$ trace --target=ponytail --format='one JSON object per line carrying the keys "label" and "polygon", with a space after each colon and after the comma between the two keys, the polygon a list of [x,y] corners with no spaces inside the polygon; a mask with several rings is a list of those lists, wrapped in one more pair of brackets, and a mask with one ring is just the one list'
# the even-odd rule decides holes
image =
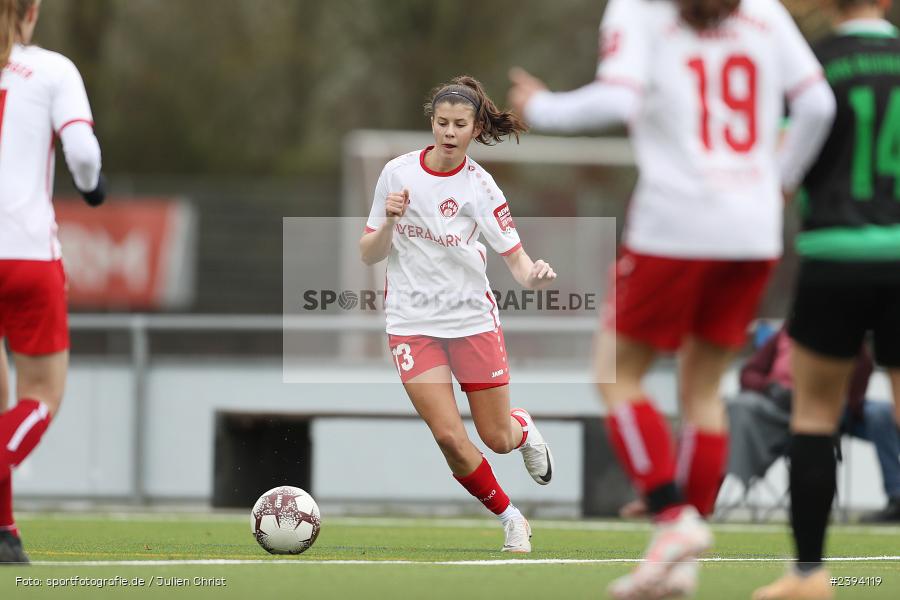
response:
{"label": "ponytail", "polygon": [[7,65],[16,36],[18,28],[17,9],[18,0],[0,0],[0,70]]}
{"label": "ponytail", "polygon": [[678,0],[680,15],[683,21],[696,30],[703,30],[716,27],[722,21],[735,12],[741,0]]}
{"label": "ponytail", "polygon": [[6,66],[9,61],[10,56],[13,46],[16,41],[19,34],[19,24],[25,17],[27,12],[34,3],[35,0],[0,0],[0,70]]}
{"label": "ponytail", "polygon": [[455,78],[449,83],[433,89],[425,105],[425,115],[433,118],[436,104],[444,103],[457,104],[465,103],[471,105],[475,113],[475,124],[481,131],[475,140],[486,145],[492,145],[501,142],[506,136],[514,136],[518,142],[520,133],[527,131],[527,126],[516,114],[510,111],[501,111],[487,95],[481,83],[473,77],[466,75],[462,75]]}

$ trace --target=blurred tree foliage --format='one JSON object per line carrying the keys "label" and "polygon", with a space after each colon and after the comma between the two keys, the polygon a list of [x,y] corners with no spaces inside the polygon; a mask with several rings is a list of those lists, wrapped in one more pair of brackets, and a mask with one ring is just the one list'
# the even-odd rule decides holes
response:
{"label": "blurred tree foliage", "polygon": [[[343,133],[355,128],[425,128],[422,106],[429,88],[458,74],[469,73],[482,80],[498,103],[505,101],[507,68],[518,63],[546,79],[553,88],[571,88],[591,79],[595,68],[596,32],[606,2],[598,0],[340,0],[325,2],[320,0],[44,0],[37,42],[70,56],[82,70],[92,101],[107,168],[111,172],[240,175],[317,175],[337,172]],[[787,0],[809,35],[820,35],[828,28],[828,14],[819,0]]]}

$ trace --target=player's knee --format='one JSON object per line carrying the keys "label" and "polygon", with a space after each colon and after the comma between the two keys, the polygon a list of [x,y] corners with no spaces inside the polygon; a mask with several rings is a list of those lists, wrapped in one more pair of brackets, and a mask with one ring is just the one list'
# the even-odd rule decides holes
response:
{"label": "player's knee", "polygon": [[508,432],[500,431],[498,432],[493,432],[489,434],[481,436],[482,440],[489,449],[495,453],[500,454],[507,454],[514,448]]}
{"label": "player's knee", "polygon": [[17,393],[18,399],[29,399],[38,401],[46,405],[51,415],[55,415],[58,411],[62,402],[63,394],[62,386],[51,385],[44,383],[32,384],[20,382],[18,386]]}
{"label": "player's knee", "polygon": [[612,410],[625,403],[635,401],[643,395],[639,385],[624,385],[620,382],[610,382],[602,380],[596,383],[596,388],[607,408]]}
{"label": "player's knee", "polygon": [[43,403],[47,408],[51,416],[51,417],[56,415],[61,405],[62,399],[62,394],[42,394],[38,393],[36,394],[26,394],[20,395],[20,399],[24,399],[26,398]]}
{"label": "player's knee", "polygon": [[455,460],[462,460],[465,456],[465,450],[468,443],[468,440],[464,432],[460,433],[452,430],[434,431],[434,437],[442,452],[446,457]]}
{"label": "player's knee", "polygon": [[58,412],[62,402],[62,393],[50,397],[46,400],[42,400],[48,408],[50,413],[51,417],[55,416]]}

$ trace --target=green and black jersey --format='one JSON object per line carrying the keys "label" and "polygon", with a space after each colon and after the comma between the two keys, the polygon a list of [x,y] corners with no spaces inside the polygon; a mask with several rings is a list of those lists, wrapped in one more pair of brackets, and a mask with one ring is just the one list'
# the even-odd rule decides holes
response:
{"label": "green and black jersey", "polygon": [[851,21],[814,48],[837,100],[837,112],[832,130],[817,160],[804,181],[803,228],[797,239],[797,252],[807,259],[831,261],[900,261],[900,36],[895,28],[885,21]]}

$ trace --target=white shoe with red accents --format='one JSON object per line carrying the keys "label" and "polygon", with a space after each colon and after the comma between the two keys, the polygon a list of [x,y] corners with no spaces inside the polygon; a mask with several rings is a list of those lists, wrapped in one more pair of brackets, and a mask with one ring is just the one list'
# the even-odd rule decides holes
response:
{"label": "white shoe with red accents", "polygon": [[667,578],[663,583],[656,598],[660,600],[664,599],[681,598],[688,598],[694,596],[697,589],[700,565],[696,558],[691,558],[678,563],[671,569]]}
{"label": "white shoe with red accents", "polygon": [[552,479],[554,463],[552,454],[548,445],[539,431],[530,415],[525,409],[516,408],[511,411],[512,416],[525,422],[523,426],[523,431],[526,435],[524,443],[518,449],[522,455],[526,468],[534,481],[541,485],[547,485]]}
{"label": "white shoe with red accents", "polygon": [[530,525],[523,515],[509,519],[504,525],[505,535],[505,543],[501,550],[502,552],[521,553],[531,553],[531,547],[530,539],[532,536]]}
{"label": "white shoe with red accents", "polygon": [[631,573],[612,582],[608,589],[609,595],[617,600],[659,600],[693,593],[697,582],[696,559],[712,546],[713,540],[711,530],[692,506],[682,507],[680,514],[670,522],[658,524],[643,560]]}

